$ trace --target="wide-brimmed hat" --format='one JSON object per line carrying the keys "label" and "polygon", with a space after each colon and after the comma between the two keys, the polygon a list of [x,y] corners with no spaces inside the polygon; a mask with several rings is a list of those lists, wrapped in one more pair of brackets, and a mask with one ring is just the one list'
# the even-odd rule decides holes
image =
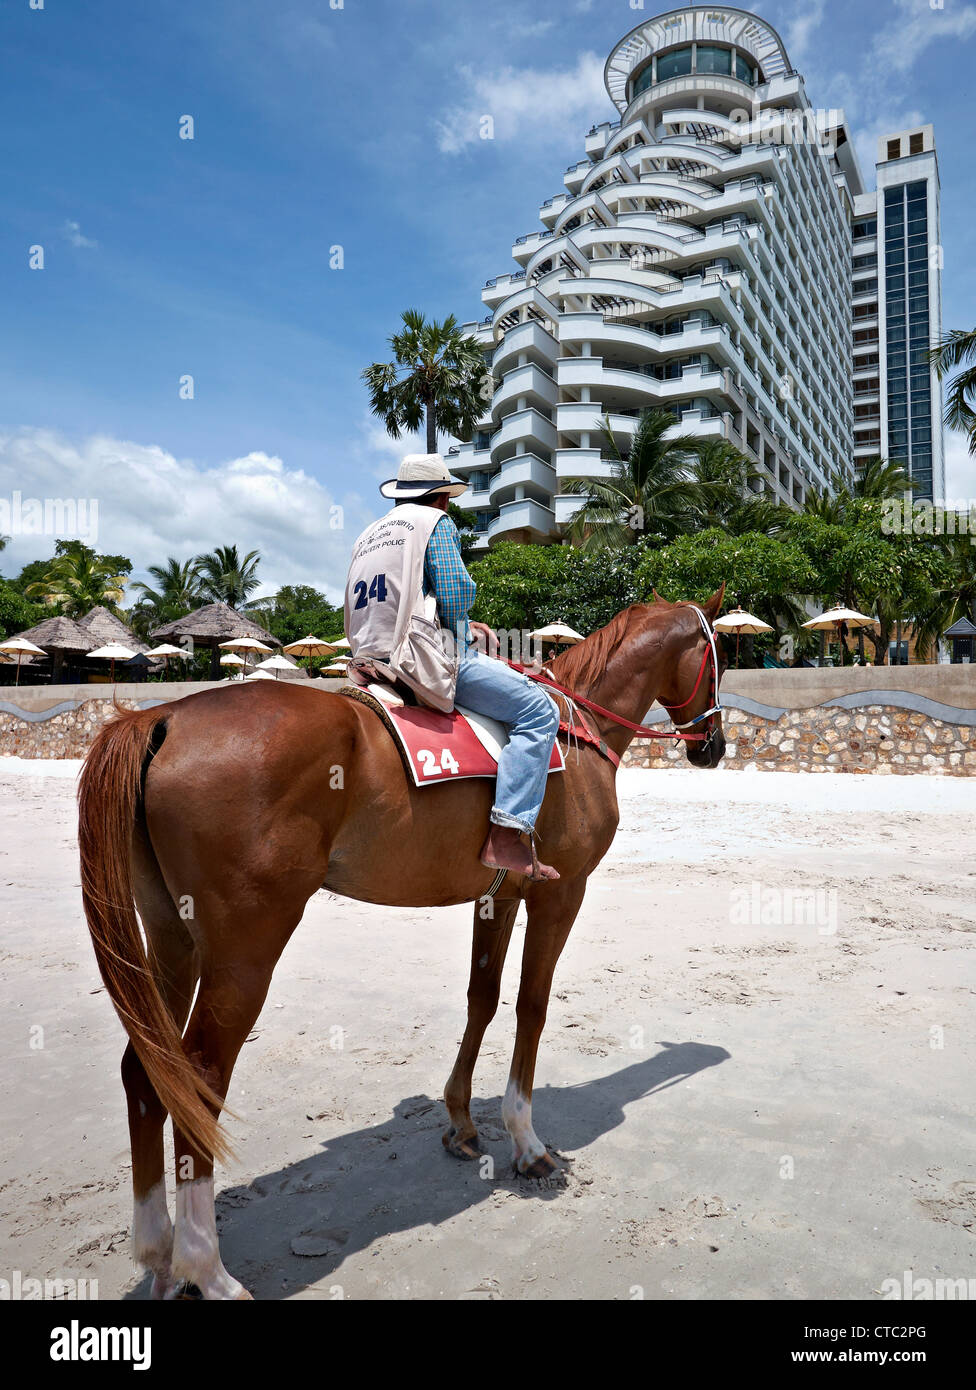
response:
{"label": "wide-brimmed hat", "polygon": [[379,487],[383,497],[401,500],[417,500],[435,493],[447,492],[453,498],[467,490],[467,483],[458,481],[452,477],[442,457],[437,454],[407,455],[401,463],[397,477],[386,481]]}

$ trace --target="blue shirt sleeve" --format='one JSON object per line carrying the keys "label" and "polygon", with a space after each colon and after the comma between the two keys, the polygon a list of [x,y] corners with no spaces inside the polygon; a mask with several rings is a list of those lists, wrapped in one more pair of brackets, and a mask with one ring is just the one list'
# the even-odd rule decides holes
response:
{"label": "blue shirt sleeve", "polygon": [[461,556],[458,532],[453,521],[445,514],[434,528],[427,545],[424,566],[424,594],[434,594],[437,603],[438,617],[441,626],[458,635],[460,645],[467,646],[469,641],[468,614],[476,596],[476,585],[468,573]]}

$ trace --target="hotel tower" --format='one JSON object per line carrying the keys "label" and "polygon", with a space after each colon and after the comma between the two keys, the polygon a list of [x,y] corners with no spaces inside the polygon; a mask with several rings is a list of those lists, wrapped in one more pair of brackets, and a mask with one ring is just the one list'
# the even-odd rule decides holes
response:
{"label": "hotel tower", "polygon": [[942,497],[941,391],[922,353],[940,329],[938,177],[931,126],[884,140],[876,193],[866,191],[843,113],[815,111],[777,33],[760,18],[743,10],[690,5],[643,22],[618,43],[606,63],[604,80],[620,119],[593,127],[585,139],[585,157],[564,172],[565,190],[540,207],[541,229],[518,238],[512,252],[519,269],[488,281],[482,294],[488,317],[463,327],[482,344],[497,385],[473,440],[452,450],[451,469],[470,485],[458,503],[476,513],[479,548],[503,540],[557,542],[583,499],[563,491],[563,479],[609,477],[613,467],[601,424],[608,419],[615,446],[626,457],[639,412],[652,406],[670,410],[683,433],[729,440],[755,462],[754,491],[799,508],[809,488],[829,489],[835,472],[850,483],[858,461],[880,453],[912,464],[924,495]]}

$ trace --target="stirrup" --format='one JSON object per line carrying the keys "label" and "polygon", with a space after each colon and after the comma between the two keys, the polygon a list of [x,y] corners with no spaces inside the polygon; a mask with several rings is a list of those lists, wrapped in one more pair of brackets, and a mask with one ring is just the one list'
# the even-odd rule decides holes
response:
{"label": "stirrup", "polygon": [[530,882],[553,882],[558,881],[558,872],[554,879],[540,873],[540,865],[535,846],[536,833],[534,829],[527,832],[532,859],[532,874],[526,876]]}

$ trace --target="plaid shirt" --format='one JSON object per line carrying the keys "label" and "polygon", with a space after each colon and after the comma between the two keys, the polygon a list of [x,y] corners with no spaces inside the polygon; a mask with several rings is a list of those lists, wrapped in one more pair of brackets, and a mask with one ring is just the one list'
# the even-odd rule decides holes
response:
{"label": "plaid shirt", "polygon": [[462,559],[457,528],[451,518],[445,514],[435,527],[428,541],[424,564],[424,594],[436,596],[439,623],[457,636],[459,649],[467,648],[471,640],[467,614],[475,599],[476,585],[469,575]]}

